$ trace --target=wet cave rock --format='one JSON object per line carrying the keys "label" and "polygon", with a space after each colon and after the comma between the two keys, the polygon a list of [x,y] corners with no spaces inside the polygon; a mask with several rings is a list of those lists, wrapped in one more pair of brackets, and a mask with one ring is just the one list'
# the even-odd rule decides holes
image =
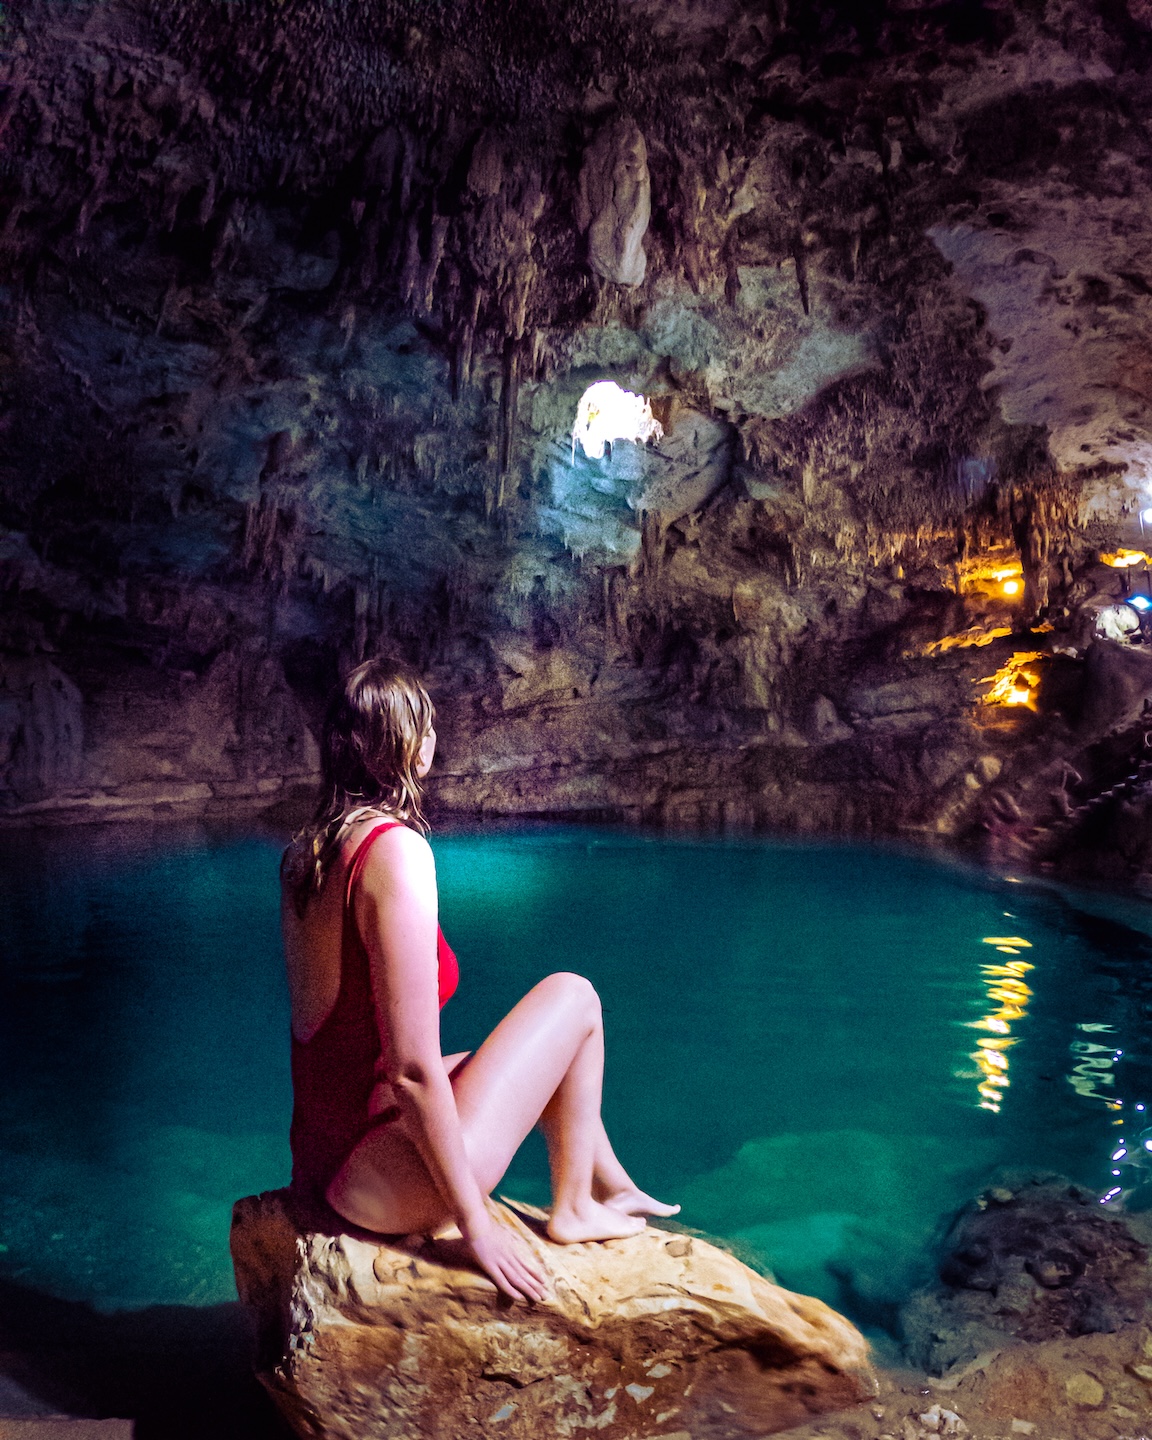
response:
{"label": "wet cave rock", "polygon": [[[1144,0],[803,0],[583,0],[580,5],[273,0],[32,0],[5,8],[0,47],[0,815],[8,823],[290,806],[315,780],[317,715],[334,677],[368,653],[400,653],[426,673],[442,717],[437,813],[606,817],[680,827],[897,833],[1138,885],[1152,884],[1146,750],[1152,487],[1152,11]],[[585,396],[608,381],[639,400],[651,422],[586,447],[574,432]]]}

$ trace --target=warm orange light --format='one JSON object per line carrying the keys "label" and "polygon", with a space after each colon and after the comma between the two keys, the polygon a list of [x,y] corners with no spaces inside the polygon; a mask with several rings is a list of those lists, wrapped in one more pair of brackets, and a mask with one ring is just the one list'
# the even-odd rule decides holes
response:
{"label": "warm orange light", "polygon": [[1007,596],[1013,596],[1019,593],[1021,589],[1021,585],[1019,581],[1015,579],[1009,579],[1004,582],[1002,586],[1003,593]]}
{"label": "warm orange light", "polygon": [[1034,691],[1040,681],[1040,675],[1031,667],[1042,658],[1043,652],[1016,652],[994,675],[983,678],[975,683],[988,684],[992,687],[982,699],[984,705],[1031,706]]}
{"label": "warm orange light", "polygon": [[1143,551],[1122,548],[1115,552],[1101,554],[1102,562],[1114,568],[1128,568],[1140,564],[1149,565],[1150,561],[1149,555]]}
{"label": "warm orange light", "polygon": [[979,626],[973,626],[966,631],[944,637],[927,645],[920,651],[905,651],[905,658],[911,658],[918,654],[931,657],[959,648],[982,647],[991,643],[996,639],[1008,636],[1012,633],[1011,626],[1002,626],[985,629]]}
{"label": "warm orange light", "polygon": [[1013,580],[1021,582],[1023,578],[1022,562],[1012,551],[1011,546],[1004,545],[993,551],[987,551],[957,562],[956,568],[960,591],[969,593],[1002,594],[1002,587],[1005,582]]}

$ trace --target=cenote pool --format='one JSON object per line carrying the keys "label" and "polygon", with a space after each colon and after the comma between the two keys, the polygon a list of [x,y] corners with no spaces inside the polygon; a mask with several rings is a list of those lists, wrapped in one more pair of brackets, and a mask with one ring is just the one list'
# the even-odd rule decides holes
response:
{"label": "cenote pool", "polygon": [[[862,846],[665,838],[568,828],[437,836],[443,926],[462,961],[462,987],[443,1015],[446,1047],[470,1048],[537,977],[556,968],[587,973],[603,994],[610,1047],[605,1112],[620,1153],[643,1185],[684,1203],[684,1222],[732,1240],[794,1288],[820,1295],[871,1327],[890,1325],[897,1303],[929,1273],[929,1247],[943,1217],[1001,1167],[1057,1170],[1101,1191],[1120,1185],[1138,1205],[1152,1175],[1136,1162],[1152,1099],[1152,906],[993,877],[927,857]],[[227,1240],[231,1200],[288,1179],[288,1019],[277,928],[278,836],[169,828],[8,835],[0,847],[0,919],[4,1001],[0,1016],[0,1273],[25,1287],[109,1309],[164,1303],[207,1305],[233,1296]],[[543,1147],[528,1146],[503,1188],[530,1201],[547,1197]]]}

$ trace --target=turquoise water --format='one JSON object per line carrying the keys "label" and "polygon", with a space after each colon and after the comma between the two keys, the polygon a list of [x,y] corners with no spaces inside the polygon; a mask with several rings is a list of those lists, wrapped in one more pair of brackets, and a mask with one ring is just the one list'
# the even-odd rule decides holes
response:
{"label": "turquoise water", "polygon": [[[929,1247],[943,1217],[1002,1166],[1052,1169],[1140,1204],[1139,1140],[1152,1090],[1152,906],[1077,895],[867,846],[674,840],[610,831],[546,829],[437,837],[443,928],[462,960],[461,988],[443,1015],[446,1049],[471,1048],[537,978],[555,968],[588,974],[603,995],[608,1039],[607,1121],[621,1155],[642,1185],[685,1203],[684,1222],[727,1238],[794,1288],[818,1294],[870,1325],[891,1328],[902,1295],[928,1274]],[[277,932],[277,836],[120,828],[5,837],[0,844],[0,1065],[0,1274],[32,1288],[110,1308],[226,1301],[233,1293],[227,1250],[229,1207],[235,1197],[287,1181],[288,1019]],[[530,1142],[504,1189],[531,1201],[547,1198],[543,1148]]]}

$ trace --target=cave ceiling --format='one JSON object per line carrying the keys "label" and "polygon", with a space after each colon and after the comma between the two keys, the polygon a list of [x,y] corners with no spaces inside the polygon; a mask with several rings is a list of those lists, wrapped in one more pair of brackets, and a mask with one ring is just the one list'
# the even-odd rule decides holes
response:
{"label": "cave ceiling", "polygon": [[[533,725],[566,733],[549,762],[589,812],[619,808],[592,773],[614,768],[640,793],[670,753],[700,794],[719,783],[693,745],[739,748],[743,789],[780,790],[771,746],[840,755],[811,781],[821,793],[943,774],[965,706],[927,706],[900,762],[884,752],[866,699],[884,666],[971,624],[958,576],[983,553],[1022,567],[1025,594],[1009,628],[1044,619],[1103,546],[1128,542],[1152,488],[1152,7],[1144,0],[589,1],[574,5],[282,0],[31,0],[3,10],[0,124],[0,576],[4,583],[10,807],[162,782],[115,738],[141,695],[228,712],[217,747],[155,740],[172,783],[251,786],[310,772],[316,699],[337,668],[378,647],[402,650],[434,676],[455,735],[459,788],[515,810],[548,809],[533,774]],[[569,434],[583,388],[605,377],[649,396],[666,434],[657,446],[618,445],[600,461],[576,453]],[[28,728],[49,670],[78,739],[60,739],[60,717]],[[247,684],[259,722],[237,718]]]}

